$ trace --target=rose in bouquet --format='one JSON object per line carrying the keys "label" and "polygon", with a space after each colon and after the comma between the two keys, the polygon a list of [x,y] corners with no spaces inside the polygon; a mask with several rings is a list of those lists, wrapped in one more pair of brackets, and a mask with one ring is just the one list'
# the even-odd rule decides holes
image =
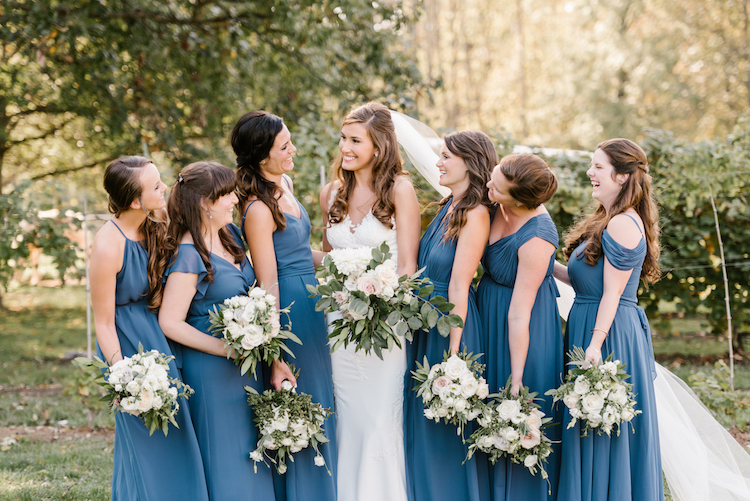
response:
{"label": "rose in bouquet", "polygon": [[248,394],[248,403],[252,406],[256,417],[254,421],[260,433],[256,449],[250,453],[250,458],[255,462],[254,468],[257,473],[257,462],[264,462],[268,467],[267,458],[276,465],[276,469],[279,474],[284,474],[287,469],[286,459],[294,460],[293,454],[311,446],[317,453],[314,459],[314,464],[325,468],[330,473],[318,446],[329,441],[323,430],[323,423],[331,414],[330,409],[325,409],[318,403],[313,403],[310,395],[297,393],[289,381],[284,381],[281,391],[267,390],[260,394],[251,387],[244,387]]}
{"label": "rose in bouquet", "polygon": [[568,353],[570,368],[563,384],[558,388],[547,391],[546,394],[553,396],[555,402],[562,400],[572,418],[567,428],[573,427],[579,419],[584,423],[583,436],[587,435],[590,429],[595,429],[598,434],[605,433],[610,436],[613,430],[619,435],[621,424],[631,422],[634,417],[642,412],[634,408],[636,401],[632,389],[632,384],[624,382],[630,376],[624,371],[625,365],[619,360],[612,360],[613,354],[609,355],[606,360],[595,365],[585,360],[585,354],[581,347],[576,347]]}
{"label": "rose in bouquet", "polygon": [[282,350],[294,357],[292,352],[283,341],[290,340],[302,345],[298,337],[290,331],[291,323],[287,324],[286,329],[281,329],[280,314],[289,312],[288,308],[277,310],[275,296],[268,294],[261,287],[251,287],[246,295],[239,295],[226,299],[223,304],[208,313],[212,331],[221,333],[226,347],[231,348],[228,352],[228,359],[233,349],[235,356],[234,363],[239,366],[242,376],[249,371],[255,376],[256,365],[261,360],[269,364],[282,358]]}
{"label": "rose in bouquet", "polygon": [[483,399],[489,395],[489,389],[485,379],[481,375],[484,370],[484,366],[476,361],[482,354],[474,355],[465,351],[449,356],[445,352],[443,362],[430,367],[426,356],[422,365],[417,362],[417,370],[412,372],[413,378],[419,385],[415,388],[418,396],[422,398],[425,407],[424,414],[426,418],[440,422],[441,417],[447,423],[458,426],[457,432],[462,436],[465,425],[479,416],[484,408]]}
{"label": "rose in bouquet", "polygon": [[174,357],[165,355],[155,350],[145,352],[139,342],[138,353],[124,358],[110,366],[99,358],[90,359],[83,357],[76,358],[73,363],[84,370],[93,367],[98,369],[97,383],[105,388],[106,394],[101,400],[106,401],[113,412],[123,412],[140,417],[149,429],[149,434],[160,428],[167,437],[169,423],[179,428],[174,418],[179,409],[178,397],[189,398],[193,391],[189,386],[177,379],[169,376],[169,363]]}
{"label": "rose in bouquet", "polygon": [[316,305],[316,311],[338,312],[343,316],[332,321],[332,331],[328,336],[332,341],[331,352],[354,342],[357,351],[364,350],[368,354],[372,349],[382,360],[382,349],[390,350],[395,345],[401,347],[401,336],[411,342],[414,331],[436,327],[441,335],[447,336],[452,326],[463,327],[463,320],[457,315],[449,313],[455,306],[439,295],[426,299],[435,289],[428,278],[421,277],[423,269],[410,276],[398,276],[396,262],[392,259],[388,245],[384,242],[376,248],[369,247],[336,249],[328,253],[316,274],[319,282],[317,286],[307,285],[312,297],[321,296]]}
{"label": "rose in bouquet", "polygon": [[491,463],[495,464],[500,457],[506,456],[515,463],[522,464],[535,476],[538,467],[543,478],[548,479],[548,475],[544,467],[551,450],[552,441],[544,434],[543,429],[553,419],[544,417],[539,404],[535,403],[537,393],[530,393],[528,387],[522,387],[516,396],[511,393],[510,378],[505,387],[500,389],[499,393],[491,395],[481,414],[477,419],[479,426],[468,439],[469,445],[467,460],[478,450],[487,454]]}

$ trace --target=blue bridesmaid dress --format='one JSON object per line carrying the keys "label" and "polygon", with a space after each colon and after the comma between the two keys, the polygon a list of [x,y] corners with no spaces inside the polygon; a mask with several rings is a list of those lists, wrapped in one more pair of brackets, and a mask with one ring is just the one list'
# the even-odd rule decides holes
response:
{"label": "blue bridesmaid dress", "polygon": [[[475,501],[487,499],[489,494],[486,457],[480,453],[464,463],[468,448],[456,431],[455,426],[427,419],[424,415],[424,405],[413,389],[415,382],[409,377],[405,389],[405,440],[407,491],[410,501],[451,501],[458,500]],[[434,290],[430,297],[438,295],[448,298],[448,289],[458,240],[443,241],[446,215],[450,204],[446,203],[430,224],[420,242],[418,258],[418,269],[425,267],[423,274],[432,280]],[[415,370],[417,361],[421,364],[426,356],[430,365],[442,362],[444,353],[449,350],[449,338],[442,337],[434,327],[429,331],[421,331],[417,333],[407,355],[411,370]],[[486,353],[486,342],[483,337],[476,305],[475,290],[470,286],[467,313],[461,341],[461,348],[465,347],[474,354]],[[473,432],[473,423],[469,423],[464,432],[466,439]],[[484,364],[484,356],[478,360]]]}
{"label": "blue bridesmaid dress", "polygon": [[[306,284],[317,285],[310,241],[311,224],[307,212],[301,204],[297,202],[300,209],[300,218],[285,212],[286,228],[273,233],[274,250],[276,255],[280,304],[282,308],[291,305],[289,316],[292,332],[300,338],[302,345],[290,344],[295,358],[287,360],[301,371],[298,381],[297,391],[311,395],[313,402],[319,403],[325,408],[334,409],[331,365],[327,335],[327,329],[323,312],[315,312],[316,298],[310,298]],[[324,467],[314,465],[315,450],[310,446],[294,455],[294,462],[287,461],[288,471],[283,475],[274,474],[277,501],[336,501],[336,470],[337,464],[335,419],[331,416],[323,425],[325,435],[331,442],[318,446],[332,474],[330,476]],[[243,216],[243,229],[247,209],[254,201],[249,203]],[[288,323],[282,316],[282,325]]]}
{"label": "blue bridesmaid dress", "polygon": [[[518,268],[518,249],[533,238],[538,237],[557,246],[559,241],[556,227],[547,213],[530,218],[516,233],[504,237],[487,247],[482,261],[485,272],[478,286],[477,301],[483,330],[488,337],[487,368],[487,379],[491,392],[495,392],[507,382],[511,372],[511,364],[508,335],[508,313]],[[552,407],[552,398],[544,395],[545,391],[560,386],[563,370],[563,339],[560,318],[555,298],[559,295],[553,276],[554,254],[550,259],[546,276],[538,291],[531,314],[529,326],[529,347],[523,377],[523,384],[543,399],[541,410],[558,425],[543,430],[552,441],[560,442],[561,436],[562,406]],[[503,457],[490,467],[492,501],[507,501],[520,500],[529,501],[555,499],[559,469],[559,444],[553,444],[553,451],[545,468],[549,475],[549,486],[538,470],[533,476],[523,464],[515,464]]]}
{"label": "blue bridesmaid dress", "polygon": [[[179,430],[170,424],[167,437],[158,429],[152,436],[140,417],[119,412],[115,416],[115,431],[114,464],[112,484],[112,497],[113,501],[181,499],[208,500],[205,476],[194,428],[190,419],[190,408],[185,398],[180,398],[179,403],[180,407],[175,417]],[[148,253],[140,243],[126,238],[122,267],[116,277],[115,308],[115,325],[123,357],[129,357],[137,353],[139,342],[145,351],[154,349],[168,356],[172,354],[172,350],[158,323],[158,316],[149,310],[148,301],[149,282],[147,273]],[[174,360],[170,362],[169,375],[178,380],[182,379]],[[103,355],[97,344],[97,355],[103,359]],[[114,220],[110,220],[120,232],[124,234]]]}
{"label": "blue bridesmaid dress", "polygon": [[[250,386],[262,393],[262,373],[255,379],[249,374],[242,376],[232,361],[220,356],[205,353],[182,345],[182,369],[184,380],[196,391],[190,400],[193,420],[203,460],[210,498],[215,501],[272,499],[274,495],[273,483],[270,468],[259,464],[257,474],[253,470],[254,463],[248,456],[256,447],[258,435],[253,419],[254,415],[248,403],[244,386]],[[206,280],[207,270],[194,244],[180,244],[176,258],[165,274],[178,272],[198,275],[197,290],[189,308],[186,321],[202,332],[209,333],[209,312],[228,298],[246,293],[255,280],[254,272],[248,260],[244,258],[239,270],[233,263],[214,254],[209,257],[214,273],[213,283]],[[239,228],[233,224],[226,226],[242,246]]]}
{"label": "blue bridesmaid dress", "polygon": [[[656,375],[649,325],[643,309],[637,305],[637,293],[642,266],[647,250],[644,237],[633,250],[621,246],[604,230],[602,237],[603,254],[617,270],[633,270],[623,293],[615,317],[601,351],[604,359],[611,353],[628,366],[624,369],[632,376],[627,381],[634,385],[633,390],[637,400],[635,408],[644,411],[632,420],[633,427],[623,426],[619,436],[596,435],[590,432],[587,437],[580,437],[580,423],[566,430],[570,417],[566,410],[563,427],[561,469],[558,494],[558,501],[660,501],[664,499],[658,428],[653,380]],[[574,252],[569,261],[568,272],[576,296],[566,328],[566,351],[575,346],[585,349],[589,344],[603,290],[603,257],[593,267],[583,260],[584,241]]]}

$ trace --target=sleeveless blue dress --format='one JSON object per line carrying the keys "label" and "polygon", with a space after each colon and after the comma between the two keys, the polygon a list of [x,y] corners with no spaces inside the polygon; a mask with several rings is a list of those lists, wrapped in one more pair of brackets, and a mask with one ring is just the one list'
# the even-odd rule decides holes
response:
{"label": "sleeveless blue dress", "polygon": [[[580,423],[566,430],[570,417],[566,410],[563,427],[561,468],[558,495],[559,501],[660,501],[664,499],[660,449],[653,379],[656,377],[654,357],[649,326],[645,313],[637,303],[637,293],[640,275],[647,248],[644,237],[633,250],[620,246],[605,229],[602,236],[603,255],[617,270],[633,270],[625,288],[607,338],[601,348],[603,359],[611,353],[626,365],[637,401],[635,408],[644,411],[632,420],[634,433],[630,426],[623,426],[619,436],[598,435],[591,433],[586,437],[580,437]],[[568,273],[576,295],[566,328],[566,351],[575,346],[586,348],[589,344],[603,290],[603,257],[594,266],[588,265],[583,258],[586,241],[573,251],[568,266]]]}
{"label": "sleeveless blue dress", "polygon": [[[316,298],[310,298],[306,284],[317,285],[310,241],[311,224],[307,212],[301,204],[297,202],[300,209],[300,218],[285,212],[286,224],[285,230],[276,230],[272,235],[277,264],[278,283],[281,308],[291,305],[288,320],[282,317],[282,326],[291,320],[291,331],[302,340],[302,346],[292,343],[290,347],[296,357],[286,360],[300,370],[297,391],[311,395],[313,401],[333,410],[334,406],[331,365],[327,335],[327,329],[323,312],[315,312]],[[315,450],[309,447],[295,454],[293,462],[287,461],[288,471],[283,475],[274,474],[277,501],[336,501],[336,441],[335,418],[331,416],[323,425],[324,432],[330,442],[318,446],[332,475],[327,474],[325,467],[314,466]],[[253,201],[248,204],[242,219],[243,229],[246,213]]]}
{"label": "sleeveless blue dress", "polygon": [[[405,440],[407,491],[410,501],[449,501],[460,500],[473,501],[489,499],[486,457],[480,453],[462,465],[468,450],[454,426],[425,418],[423,400],[417,397],[413,379],[407,374],[408,382],[405,386]],[[444,221],[450,204],[446,203],[430,224],[420,242],[418,258],[418,269],[425,267],[423,274],[431,279],[435,288],[431,296],[438,295],[448,298],[448,289],[456,250],[457,240],[442,241],[445,228]],[[426,355],[430,365],[442,362],[444,353],[449,349],[449,338],[443,338],[434,327],[429,331],[421,331],[416,334],[407,354],[411,371],[416,369],[415,362],[422,363]],[[470,353],[486,353],[486,341],[482,334],[474,289],[470,286],[467,313],[461,341],[461,349],[465,346]],[[474,422],[465,427],[465,438],[472,434]],[[478,362],[485,363],[483,356]]]}
{"label": "sleeveless blue dress", "polygon": [[[215,500],[245,500],[272,499],[274,494],[271,472],[265,465],[259,465],[257,473],[253,471],[253,462],[248,455],[255,449],[258,437],[257,430],[253,422],[254,415],[248,403],[244,386],[250,386],[262,393],[262,373],[257,380],[250,375],[242,376],[231,360],[182,346],[182,368],[184,380],[196,391],[190,400],[193,420],[204,464],[210,499]],[[206,280],[207,270],[194,244],[180,244],[175,260],[166,272],[166,276],[174,272],[198,274],[197,290],[188,311],[186,321],[192,326],[207,334],[210,327],[208,312],[228,298],[246,293],[255,280],[254,272],[248,260],[243,260],[239,270],[233,263],[213,254],[209,257],[214,273],[213,283]],[[242,246],[239,228],[232,224],[227,227]]]}
{"label": "sleeveless blue dress", "polygon": [[[477,300],[483,331],[488,335],[487,370],[487,380],[492,393],[505,385],[511,373],[511,365],[508,335],[508,313],[518,268],[518,249],[533,238],[538,237],[557,246],[559,241],[556,227],[547,213],[530,218],[516,233],[504,237],[487,247],[482,261],[485,272],[478,286]],[[562,406],[552,407],[552,398],[544,395],[545,391],[560,386],[563,370],[563,340],[561,323],[556,301],[559,294],[552,275],[554,255],[550,259],[546,276],[539,289],[531,314],[529,326],[530,342],[523,377],[523,384],[543,399],[541,410],[558,425],[545,429],[545,433],[552,441],[560,442],[561,436]],[[553,452],[548,458],[546,469],[549,475],[550,485],[537,470],[536,475],[531,475],[526,467],[503,458],[490,467],[492,501],[523,500],[527,501],[555,499],[559,466],[559,444],[553,444]],[[547,493],[551,485],[552,493]]]}
{"label": "sleeveless blue dress", "polygon": [[[116,501],[180,499],[208,500],[208,496],[203,467],[194,429],[190,417],[190,407],[185,399],[181,398],[179,402],[180,407],[175,417],[179,430],[170,424],[167,438],[159,429],[150,436],[148,429],[139,417],[123,413],[116,414],[112,499]],[[158,316],[149,310],[147,297],[149,289],[147,270],[148,253],[140,243],[126,238],[122,267],[116,277],[115,308],[115,325],[123,357],[129,357],[137,353],[139,342],[145,351],[155,349],[168,356],[172,355],[172,350],[158,323]],[[170,363],[169,376],[183,380],[173,359]],[[97,353],[100,358],[104,358],[97,343]],[[115,220],[110,220],[123,235]]]}

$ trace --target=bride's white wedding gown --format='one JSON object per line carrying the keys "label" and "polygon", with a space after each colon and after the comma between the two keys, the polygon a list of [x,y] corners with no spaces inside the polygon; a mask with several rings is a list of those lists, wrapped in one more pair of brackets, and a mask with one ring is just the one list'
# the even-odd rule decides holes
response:
{"label": "bride's white wedding gown", "polygon": [[[335,412],[338,455],[338,501],[407,501],[406,491],[403,426],[403,401],[404,377],[407,366],[405,352],[396,346],[390,351],[383,351],[383,361],[373,353],[365,355],[363,351],[355,352],[355,345],[351,344],[346,348],[341,347],[331,355],[335,402]],[[363,247],[375,247],[386,241],[397,262],[397,246],[395,220],[392,229],[385,226],[370,211],[358,226],[353,226],[348,214],[341,223],[335,224],[327,229],[327,239],[332,248]],[[336,317],[329,313],[329,323]]]}

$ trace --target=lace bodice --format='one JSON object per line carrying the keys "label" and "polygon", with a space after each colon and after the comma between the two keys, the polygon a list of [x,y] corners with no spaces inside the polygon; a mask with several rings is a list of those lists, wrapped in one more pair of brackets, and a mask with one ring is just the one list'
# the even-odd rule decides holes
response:
{"label": "lace bodice", "polygon": [[[393,228],[388,228],[379,221],[370,210],[358,225],[353,225],[350,216],[346,215],[342,222],[329,226],[326,232],[328,242],[334,249],[343,248],[376,247],[385,241],[388,245],[393,259],[397,262],[398,245],[395,218],[391,218]],[[331,201],[335,195],[336,190],[332,190]]]}

